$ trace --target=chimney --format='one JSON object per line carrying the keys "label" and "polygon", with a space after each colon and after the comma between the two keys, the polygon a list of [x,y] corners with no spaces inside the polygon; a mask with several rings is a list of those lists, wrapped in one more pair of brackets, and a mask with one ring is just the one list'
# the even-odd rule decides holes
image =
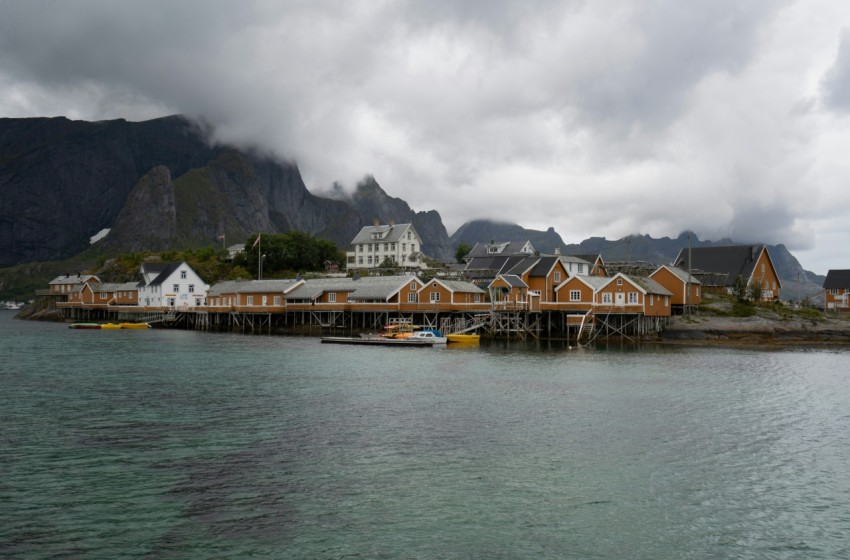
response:
{"label": "chimney", "polygon": [[377,227],[378,226],[380,225],[380,220],[376,218],[374,218],[373,221],[373,226]]}
{"label": "chimney", "polygon": [[395,221],[394,219],[390,219],[389,218],[388,223],[390,226],[394,226],[395,225]]}
{"label": "chimney", "polygon": [[554,253],[557,257],[558,256],[561,254],[560,247],[556,247],[554,251]]}

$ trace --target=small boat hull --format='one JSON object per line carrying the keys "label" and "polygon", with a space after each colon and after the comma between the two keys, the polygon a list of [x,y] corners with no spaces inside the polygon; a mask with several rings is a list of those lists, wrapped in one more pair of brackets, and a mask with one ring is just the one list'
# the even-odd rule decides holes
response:
{"label": "small boat hull", "polygon": [[449,343],[474,344],[480,344],[480,335],[476,334],[447,334],[446,337]]}
{"label": "small boat hull", "polygon": [[120,323],[121,329],[147,329],[152,327],[149,323]]}
{"label": "small boat hull", "polygon": [[340,344],[363,345],[393,346],[402,347],[430,347],[436,344],[434,340],[415,340],[411,338],[387,338],[380,336],[375,337],[322,337],[321,342],[326,343]]}

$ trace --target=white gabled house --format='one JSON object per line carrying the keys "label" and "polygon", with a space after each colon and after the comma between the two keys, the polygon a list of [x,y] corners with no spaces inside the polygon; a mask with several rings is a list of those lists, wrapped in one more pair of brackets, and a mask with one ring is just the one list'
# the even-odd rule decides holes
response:
{"label": "white gabled house", "polygon": [[392,222],[385,225],[376,224],[372,226],[363,227],[351,243],[353,250],[346,254],[347,269],[364,268],[378,268],[387,260],[394,261],[396,266],[421,268],[426,267],[421,250],[422,241],[412,224],[396,224]]}
{"label": "white gabled house", "polygon": [[138,291],[138,305],[144,307],[163,307],[178,308],[202,305],[209,287],[185,261],[165,263],[143,263],[141,267],[142,280],[139,284]]}

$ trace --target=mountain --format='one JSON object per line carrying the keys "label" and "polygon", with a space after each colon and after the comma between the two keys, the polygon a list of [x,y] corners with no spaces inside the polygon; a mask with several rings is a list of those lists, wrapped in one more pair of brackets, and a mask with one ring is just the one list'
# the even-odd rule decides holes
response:
{"label": "mountain", "polygon": [[556,248],[563,251],[564,242],[552,227],[545,231],[529,230],[515,224],[496,222],[485,220],[476,220],[463,224],[450,238],[451,246],[456,249],[462,242],[472,247],[477,243],[486,243],[492,241],[530,241],[535,248],[544,253],[554,253]]}
{"label": "mountain", "polygon": [[90,248],[90,238],[108,227],[109,233],[95,247],[105,252],[176,249],[208,246],[224,233],[230,243],[245,241],[252,233],[298,230],[329,240],[345,250],[358,231],[374,219],[412,222],[423,238],[423,253],[438,259],[452,259],[449,238],[436,211],[414,213],[404,201],[388,196],[372,177],[367,177],[351,196],[323,197],[309,193],[296,165],[231,146],[210,144],[209,131],[179,115],[137,123],[120,120],[95,122],[73,121],[63,118],[0,119],[0,268],[33,261],[54,261],[70,257]]}

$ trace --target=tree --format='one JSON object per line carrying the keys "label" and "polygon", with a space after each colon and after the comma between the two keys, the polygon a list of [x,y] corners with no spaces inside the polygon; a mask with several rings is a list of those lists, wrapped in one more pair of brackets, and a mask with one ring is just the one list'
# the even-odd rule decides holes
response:
{"label": "tree", "polygon": [[746,300],[747,296],[747,286],[746,282],[742,276],[738,275],[735,279],[732,288],[732,292],[735,297],[740,301]]}
{"label": "tree", "polygon": [[756,302],[761,301],[763,293],[761,282],[754,282],[749,286],[748,293],[751,300]]}
{"label": "tree", "polygon": [[468,255],[472,248],[471,246],[464,242],[461,242],[458,246],[455,252],[456,262],[459,263],[463,263],[464,261],[463,259]]}
{"label": "tree", "polygon": [[379,268],[396,268],[399,266],[397,262],[393,256],[388,255],[384,259],[379,265]]}

